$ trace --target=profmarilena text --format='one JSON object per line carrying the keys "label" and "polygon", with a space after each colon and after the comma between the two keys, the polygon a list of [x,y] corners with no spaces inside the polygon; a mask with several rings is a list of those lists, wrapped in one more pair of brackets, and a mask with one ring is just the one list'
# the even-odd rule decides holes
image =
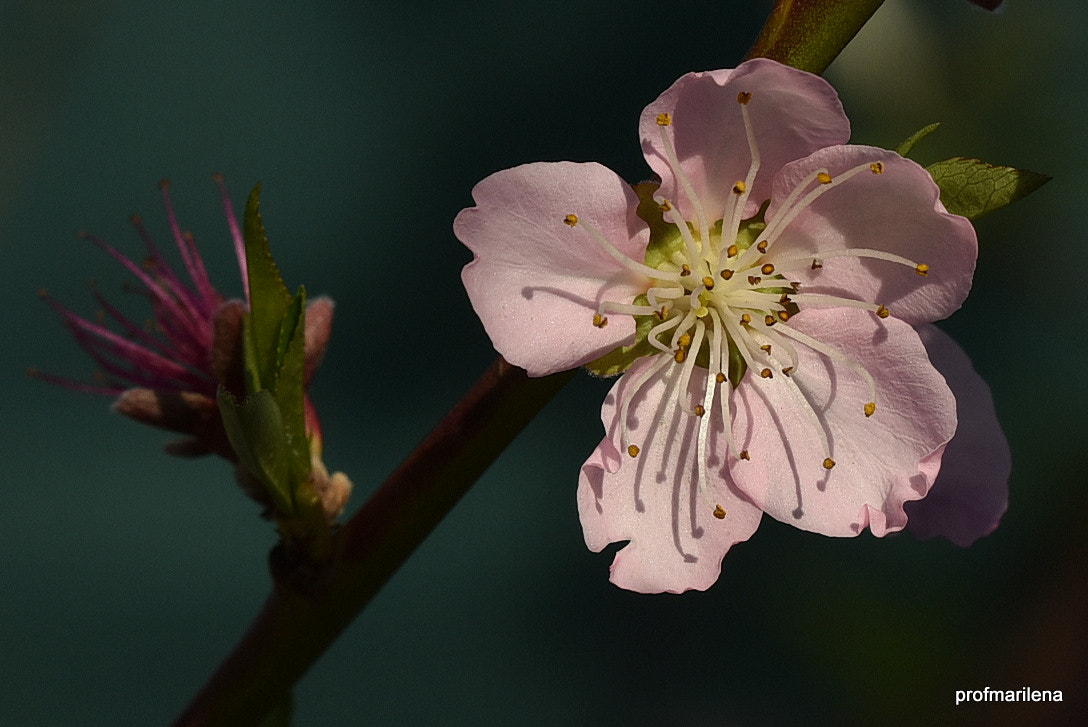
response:
{"label": "profmarilena text", "polygon": [[955,690],[955,704],[959,705],[966,702],[1062,702],[1062,690],[1039,690],[1026,687],[1008,690],[993,689],[986,687],[981,690]]}

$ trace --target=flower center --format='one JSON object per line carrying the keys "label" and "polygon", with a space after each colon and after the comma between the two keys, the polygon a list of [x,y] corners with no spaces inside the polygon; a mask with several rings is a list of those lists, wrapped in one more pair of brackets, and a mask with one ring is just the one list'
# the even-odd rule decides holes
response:
{"label": "flower center", "polygon": [[[877,393],[873,377],[861,364],[788,324],[804,305],[860,307],[886,319],[891,313],[885,306],[834,295],[806,293],[793,273],[804,268],[819,269],[831,257],[875,258],[904,265],[925,277],[929,267],[890,253],[860,248],[830,250],[817,256],[795,257],[777,250],[791,223],[817,199],[858,174],[884,174],[882,161],[864,162],[833,177],[826,168],[811,173],[797,184],[769,220],[764,220],[767,201],[753,217],[742,219],[761,161],[748,106],[754,95],[745,92],[738,95],[751,160],[745,179],[735,181],[721,219],[711,220],[678,159],[671,135],[672,115],[665,112],[656,117],[662,145],[691,219],[684,218],[674,201],[654,195],[666,232],[651,238],[645,261],[627,259],[587,221],[572,213],[562,221],[571,228],[581,227],[620,263],[650,280],[646,293],[630,303],[605,301],[593,317],[595,327],[607,326],[608,314],[623,314],[653,321],[645,340],[659,355],[619,404],[624,446],[633,458],[642,450],[627,431],[628,409],[644,384],[669,366],[678,380],[666,405],[699,418],[697,449],[699,487],[706,490],[710,413],[716,405],[720,408],[729,455],[738,460],[751,459],[748,450],[739,450],[732,433],[730,395],[746,375],[750,381],[781,378],[809,420],[823,448],[822,467],[829,472],[835,465],[828,431],[805,390],[792,380],[799,367],[798,346],[804,346],[854,371],[868,385],[869,397],[859,414],[870,418],[877,409]],[[705,378],[702,399],[694,400],[688,391],[693,375]],[[725,512],[717,505],[713,515],[724,518]]]}

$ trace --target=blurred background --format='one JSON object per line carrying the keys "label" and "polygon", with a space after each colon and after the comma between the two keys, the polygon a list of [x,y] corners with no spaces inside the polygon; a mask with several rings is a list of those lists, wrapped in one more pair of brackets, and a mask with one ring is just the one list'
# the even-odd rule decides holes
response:
{"label": "blurred background", "polygon": [[[36,292],[42,287],[84,316],[96,311],[87,281],[140,317],[140,298],[124,292],[126,273],[75,233],[89,230],[139,258],[143,250],[126,217],[138,211],[163,246],[170,241],[155,182],[169,176],[181,224],[194,233],[218,289],[235,297],[242,291],[212,173],[224,174],[238,209],[257,180],[272,249],[289,284],[338,302],[331,349],[311,391],[324,421],[327,464],[353,477],[355,509],[480,375],[495,355],[460,286],[459,270],[470,258],[449,227],[476,182],[495,170],[537,160],[598,160],[635,182],[647,175],[636,136],[639,111],[685,71],[735,66],[755,36],[770,2],[419,2],[64,2],[7,1],[0,6],[0,356],[5,474],[0,495],[0,723],[15,725],[151,725],[173,720],[242,634],[269,590],[266,556],[276,538],[220,460],[174,460],[160,450],[171,437],[110,413],[107,401],[26,378],[27,366],[90,380],[95,371]],[[963,309],[945,323],[989,382],[1014,455],[1009,510],[1001,528],[969,549],[904,536],[835,540],[769,521],[727,556],[720,581],[706,593],[640,597],[607,583],[611,554],[585,550],[575,507],[577,469],[602,435],[598,407],[609,384],[581,375],[550,404],[297,687],[296,725],[398,724],[729,725],[1073,722],[1088,668],[1086,378],[1079,367],[1088,355],[1082,291],[1088,264],[1082,213],[1088,193],[1086,10],[1081,0],[1011,1],[995,16],[959,0],[889,0],[826,75],[841,93],[857,142],[893,147],[928,122],[943,123],[912,155],[924,163],[958,154],[1049,173],[1055,180],[1024,201],[979,221],[980,256],[974,292]],[[1064,704],[953,705],[956,689],[1064,689]]]}

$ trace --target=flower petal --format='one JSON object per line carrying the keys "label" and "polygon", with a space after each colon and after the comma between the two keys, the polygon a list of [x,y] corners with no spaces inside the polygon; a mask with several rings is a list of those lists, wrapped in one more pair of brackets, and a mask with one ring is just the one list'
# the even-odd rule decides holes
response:
{"label": "flower petal", "polygon": [[880,175],[865,170],[821,194],[789,224],[774,243],[775,258],[815,257],[842,249],[876,249],[929,265],[924,277],[901,264],[868,258],[846,256],[827,258],[819,269],[804,268],[795,272],[804,292],[845,296],[888,306],[894,316],[913,324],[943,319],[959,308],[969,291],[977,254],[977,237],[968,219],[948,213],[939,200],[939,190],[927,170],[889,150],[860,146],[838,146],[826,148],[784,167],[775,179],[773,197],[765,217],[771,225],[783,202],[802,179],[824,168],[832,178],[860,165],[879,162],[884,166]]}
{"label": "flower petal", "polygon": [[956,398],[959,425],[955,435],[946,448],[938,476],[927,496],[922,500],[908,503],[906,509],[909,516],[908,529],[923,540],[940,534],[964,548],[994,530],[1007,509],[1011,454],[997,418],[989,388],[972,366],[969,358],[949,336],[932,325],[919,327],[918,332],[935,367],[943,374]]}
{"label": "flower petal", "polygon": [[[868,526],[876,536],[901,529],[907,522],[902,503],[924,497],[937,473],[941,454],[956,428],[956,402],[940,374],[931,365],[918,335],[909,325],[892,318],[883,320],[865,310],[845,309],[803,310],[790,319],[789,326],[832,348],[845,358],[837,360],[798,343],[798,362],[791,378],[776,372],[773,379],[760,379],[749,372],[735,392],[735,432],[740,447],[749,450],[751,461],[738,461],[731,470],[738,487],[770,516],[799,528],[836,536],[853,536]],[[866,404],[873,401],[867,382],[845,359],[863,366],[876,381],[875,413],[866,417]],[[823,449],[818,421],[827,435],[831,453]],[[834,467],[825,470],[824,459],[830,454]]]}
{"label": "flower petal", "polygon": [[677,185],[657,120],[659,113],[672,114],[671,130],[682,169],[696,191],[712,223],[721,218],[734,183],[747,177],[751,157],[738,96],[742,92],[753,94],[748,109],[761,158],[761,168],[750,195],[751,215],[762,201],[770,197],[772,176],[785,164],[827,146],[845,143],[850,137],[850,125],[835,90],[820,77],[764,59],[754,59],[732,69],[686,74],[645,109],[639,122],[642,145],[648,164],[663,179],[660,193],[677,205],[687,220],[695,219],[690,202]]}
{"label": "flower petal", "polygon": [[[601,414],[609,433],[582,468],[578,493],[579,511],[587,546],[596,553],[612,542],[631,541],[616,554],[611,570],[611,582],[626,589],[647,593],[705,590],[718,579],[723,558],[732,545],[748,539],[758,526],[762,513],[723,478],[720,460],[714,460],[706,492],[699,491],[696,467],[699,418],[682,411],[670,398],[679,377],[671,363],[638,387],[639,378],[657,361],[653,357],[639,359],[617,383],[605,401]],[[634,397],[627,413],[626,429],[635,440],[642,442],[637,458],[618,453],[620,406],[629,397]],[[725,450],[717,435],[721,430],[720,409],[714,408],[710,444],[713,451]],[[701,397],[701,385],[693,380],[688,388],[692,396]],[[720,520],[713,515],[716,504],[723,508],[726,516]]]}
{"label": "flower petal", "polygon": [[[606,167],[593,163],[533,163],[495,173],[477,184],[472,193],[477,206],[463,210],[454,221],[454,233],[476,256],[461,274],[473,306],[499,354],[535,377],[578,366],[633,340],[635,326],[631,316],[615,315],[603,329],[593,326],[593,317],[602,301],[629,303],[647,288],[645,279],[627,269],[595,241],[587,222],[624,255],[642,264],[649,235],[647,226],[635,215],[638,199],[631,187]],[[572,226],[563,222],[572,213],[582,222]]]}

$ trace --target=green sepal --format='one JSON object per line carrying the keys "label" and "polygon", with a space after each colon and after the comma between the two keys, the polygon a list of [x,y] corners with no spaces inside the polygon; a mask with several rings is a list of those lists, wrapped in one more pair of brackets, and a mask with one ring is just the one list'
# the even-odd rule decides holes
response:
{"label": "green sepal", "polygon": [[907,157],[915,145],[930,134],[934,132],[940,125],[939,121],[928,125],[920,129],[903,142],[895,149],[896,153],[903,157]]}
{"label": "green sepal", "polygon": [[225,387],[219,386],[217,398],[225,430],[242,467],[263,484],[277,512],[291,517],[295,511],[291,487],[290,462],[283,419],[279,408],[272,393],[266,389],[251,393],[239,404]]}
{"label": "green sepal", "polygon": [[940,200],[949,212],[974,220],[988,213],[1006,206],[1020,199],[1034,191],[1052,178],[1047,175],[1008,167],[991,165],[976,159],[956,157],[932,164],[926,168],[940,188]]}

